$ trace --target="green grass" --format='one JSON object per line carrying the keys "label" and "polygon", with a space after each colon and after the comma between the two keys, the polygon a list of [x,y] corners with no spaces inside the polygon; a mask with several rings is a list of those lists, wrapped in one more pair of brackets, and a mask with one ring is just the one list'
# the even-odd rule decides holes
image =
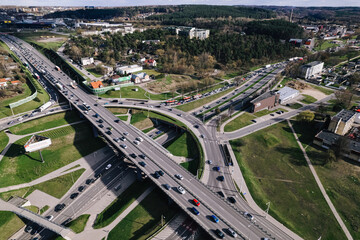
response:
{"label": "green grass", "polygon": [[99,78],[103,76],[104,75],[102,75],[95,71],[97,70],[94,68],[86,68],[87,71],[91,73],[91,74],[97,78]]}
{"label": "green grass", "polygon": [[187,112],[199,107],[200,107],[221,97],[225,95],[234,90],[234,87],[232,87],[226,90],[209,96],[198,100],[193,101],[189,103],[183,104],[179,106],[175,107],[183,111]]}
{"label": "green grass", "polygon": [[85,214],[83,215],[82,215],[77,218],[66,225],[66,227],[68,227],[76,233],[81,233],[83,231],[90,216],[90,214]]}
{"label": "green grass", "polygon": [[35,132],[41,131],[59,126],[82,120],[79,115],[80,114],[76,111],[66,111],[66,112],[45,116],[44,117],[33,120],[19,124],[10,128],[10,131],[15,134],[22,135],[23,135]]}
{"label": "green grass", "polygon": [[291,105],[289,107],[293,109],[298,109],[302,107],[303,107],[303,105],[299,103],[296,102],[296,103],[289,104]]}
{"label": "green grass", "polygon": [[153,69],[143,69],[143,70],[136,72],[135,73],[135,74],[138,73],[144,72],[150,76],[153,75],[156,77],[162,74]]}
{"label": "green grass", "polygon": [[151,128],[144,129],[143,132],[146,133],[147,133],[154,129],[154,127],[149,127]]}
{"label": "green grass", "polygon": [[33,100],[27,103],[14,108],[13,109],[14,114],[17,114],[35,109],[37,108],[49,100],[49,96],[39,83],[35,80],[31,74],[20,61],[10,50],[4,43],[0,41],[0,46],[7,50],[11,55],[14,60],[20,65],[22,70],[24,71],[27,78],[26,84],[22,85],[25,91],[23,93],[13,97],[5,99],[0,101],[0,118],[2,118],[13,115],[12,114],[9,104],[25,98],[29,96],[35,92],[35,89],[37,89],[38,93],[37,97]]}
{"label": "green grass", "polygon": [[290,81],[291,81],[295,80],[293,78],[285,77],[284,77],[282,81],[281,80],[280,85],[285,86],[286,83]]}
{"label": "green grass", "polygon": [[[173,95],[172,93],[168,93],[154,94],[148,93],[142,88],[138,86],[130,86],[126,87],[122,87],[121,90],[121,97],[124,98],[132,98],[149,100],[148,96],[150,96],[151,100],[165,100],[172,97]],[[104,94],[100,95],[101,97],[108,98],[119,98],[120,96],[120,90],[114,91],[116,90],[110,90],[112,91],[108,91]],[[136,89],[137,87],[138,91],[135,91],[132,89]],[[178,94],[174,94],[175,97]],[[146,93],[146,97],[145,94]]]}
{"label": "green grass", "polygon": [[1,232],[0,236],[0,240],[8,240],[8,239],[25,225],[23,221],[14,213],[6,211],[0,211],[0,232]]}
{"label": "green grass", "polygon": [[36,206],[32,205],[24,207],[32,212],[37,214],[39,210],[40,209]]}
{"label": "green grass", "polygon": [[68,61],[66,61],[68,65],[72,68],[79,74],[89,81],[91,80],[83,73],[75,67],[71,64],[73,63],[69,63]]}
{"label": "green grass", "polygon": [[30,43],[31,42],[33,42],[45,48],[52,49],[55,51],[62,46],[66,39],[65,39],[61,41],[45,42],[41,42],[37,41],[39,37],[44,36],[51,36],[65,38],[69,38],[66,36],[53,33],[46,31],[41,31],[37,32],[30,32],[24,33],[26,32],[16,33],[15,35],[20,38]]}
{"label": "green grass", "polygon": [[110,224],[111,223],[132,203],[151,185],[150,181],[140,182],[141,181],[136,181],[131,185],[115,200],[104,210],[97,216],[95,223],[93,227],[93,228],[97,229],[102,228]]}
{"label": "green grass", "polygon": [[328,88],[317,86],[312,85],[313,88],[317,90],[322,92],[323,93],[327,95],[329,95],[333,93],[334,93],[334,91]]}
{"label": "green grass", "polygon": [[328,40],[330,41],[326,41],[314,48],[317,51],[326,50],[326,49],[334,47],[339,46],[338,44],[331,43],[332,40]]}
{"label": "green grass", "polygon": [[52,144],[53,145],[41,151],[46,163],[41,163],[40,157],[38,152],[29,153],[25,153],[23,145],[30,137],[23,138],[15,142],[10,148],[0,163],[0,167],[2,170],[0,173],[0,187],[8,186],[22,183],[29,182],[51,172],[95,151],[107,145],[99,138],[94,138],[91,125],[86,123],[82,123],[75,125],[69,126],[45,132],[40,135],[51,138]]}
{"label": "green grass", "polygon": [[128,116],[124,115],[126,116],[118,116],[119,119],[123,121],[127,121],[128,120]]}
{"label": "green grass", "polygon": [[301,100],[300,101],[305,104],[309,104],[313,103],[317,101],[317,99],[309,95],[303,94],[302,95],[304,98]]}
{"label": "green grass", "polygon": [[257,117],[261,117],[275,112],[279,111],[283,110],[281,111],[287,112],[287,110],[280,108],[276,109],[271,111],[266,109],[265,109],[258,112],[252,114],[255,115]]}
{"label": "green grass", "polygon": [[[59,199],[66,193],[85,170],[86,169],[79,169],[79,170],[72,172],[44,182],[38,184],[33,186],[19,189],[6,192],[0,193],[0,198],[4,200],[7,200],[12,196],[26,197],[30,195],[33,191],[38,190],[39,190]],[[43,210],[43,209],[40,210],[46,211],[47,209]]]}
{"label": "green grass", "polygon": [[226,132],[231,132],[239,129],[252,124],[251,120],[255,119],[255,116],[249,113],[245,112],[239,116],[225,125],[224,130]]}
{"label": "green grass", "polygon": [[317,239],[321,236],[324,239],[345,239],[345,236],[335,219],[326,202],[316,184],[303,155],[289,127],[286,122],[282,122],[250,135],[230,142],[250,192],[256,203],[263,209],[267,208],[266,203],[271,201],[271,205],[269,213],[275,218],[304,239]]}
{"label": "green grass", "polygon": [[224,76],[223,79],[228,80],[236,77],[241,75],[241,72],[231,72],[233,73],[229,73]]}
{"label": "green grass", "polygon": [[6,135],[4,131],[1,131],[0,134],[0,154],[4,148],[5,148],[9,141],[9,139],[7,135]]}
{"label": "green grass", "polygon": [[47,205],[44,206],[44,207],[40,209],[39,214],[41,215],[47,211],[50,207]]}
{"label": "green grass", "polygon": [[128,108],[114,107],[110,107],[106,108],[106,109],[115,114],[126,114],[128,112]]}
{"label": "green grass", "polygon": [[360,239],[360,211],[359,207],[360,201],[360,178],[359,176],[360,166],[351,160],[347,161],[342,160],[324,165],[323,159],[327,157],[327,151],[312,144],[312,140],[316,134],[316,128],[311,125],[305,126],[295,121],[291,121],[295,130],[303,146],[306,146],[307,153],[314,166],[317,173],[328,195],[354,239]]}
{"label": "green grass", "polygon": [[164,223],[172,219],[179,210],[177,206],[173,202],[171,206],[164,193],[162,193],[160,189],[156,189],[151,193],[136,207],[119,223],[111,230],[108,236],[107,240],[145,240],[154,233],[161,228],[161,217],[164,216],[165,217],[163,223]]}

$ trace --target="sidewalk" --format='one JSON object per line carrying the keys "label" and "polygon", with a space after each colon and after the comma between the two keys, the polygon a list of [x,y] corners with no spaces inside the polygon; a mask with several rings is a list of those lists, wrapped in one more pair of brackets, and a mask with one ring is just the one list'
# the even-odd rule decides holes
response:
{"label": "sidewalk", "polygon": [[310,160],[304,148],[299,140],[295,131],[290,121],[288,120],[287,119],[288,124],[291,129],[296,140],[299,146],[303,153],[309,167],[322,194],[330,208],[332,212],[345,234],[347,238],[347,239],[351,240],[353,239],[351,235],[346,226],[337,212],[335,207],[332,203],[325,190]]}

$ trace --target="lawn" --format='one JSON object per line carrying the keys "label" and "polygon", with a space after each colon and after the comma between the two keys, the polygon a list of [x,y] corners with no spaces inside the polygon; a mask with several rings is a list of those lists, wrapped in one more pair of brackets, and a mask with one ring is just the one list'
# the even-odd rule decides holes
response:
{"label": "lawn", "polygon": [[117,116],[120,120],[125,121],[129,120],[128,119],[128,116],[126,115],[124,116]]}
{"label": "lawn", "polygon": [[32,212],[37,214],[39,210],[39,208],[33,205],[28,206],[24,207]]}
{"label": "lawn", "polygon": [[79,115],[80,114],[76,111],[68,111],[60,113],[59,113],[42,117],[37,119],[22,123],[17,125],[10,128],[10,131],[15,134],[22,135],[45,130],[48,129],[63,125],[82,120]]}
{"label": "lawn", "polygon": [[[25,32],[17,33],[14,35],[28,42],[33,42],[45,48],[51,49],[55,51],[62,46],[65,41],[66,41],[68,37],[64,35],[55,34],[48,31],[41,31],[35,32],[31,31],[33,32]],[[52,41],[51,38],[56,38],[55,41]]]}
{"label": "lawn", "polygon": [[147,116],[149,115],[149,118],[162,120],[168,122],[169,122],[178,126],[186,128],[186,126],[181,122],[168,116],[161,114],[149,111],[149,112],[145,110],[146,111],[136,109],[132,109],[132,115],[130,123],[132,124],[136,127],[140,129],[145,129],[149,128],[153,126],[153,123],[149,120]]}
{"label": "lawn", "polygon": [[340,45],[333,43],[331,43],[332,39],[331,41],[329,40],[330,41],[325,41],[320,45],[316,46],[314,49],[317,51],[326,50],[326,49],[338,46]]}
{"label": "lawn", "polygon": [[29,182],[51,172],[95,151],[107,145],[99,138],[94,138],[91,125],[86,123],[83,123],[75,125],[61,128],[45,132],[40,135],[51,138],[52,144],[51,146],[43,150],[42,153],[45,163],[42,163],[38,152],[29,153],[25,153],[23,145],[30,137],[23,138],[15,142],[10,148],[3,159],[0,163],[0,167],[2,171],[0,174],[0,187],[2,187]]}
{"label": "lawn", "polygon": [[282,122],[250,135],[230,142],[233,149],[249,190],[256,203],[263,209],[267,208],[266,203],[271,201],[271,205],[269,213],[275,218],[304,239],[317,239],[321,236],[324,239],[344,239],[346,238],[328,206],[316,184],[303,155],[289,127],[286,122]]}
{"label": "lawn", "polygon": [[9,139],[7,135],[6,135],[4,131],[1,131],[0,134],[0,154],[4,148],[5,148],[8,143]]}
{"label": "lawn", "polygon": [[228,73],[222,78],[228,80],[236,77],[241,75],[242,72],[240,71],[241,72],[236,72]]}
{"label": "lawn", "polygon": [[234,87],[232,87],[226,90],[209,96],[198,100],[193,101],[189,103],[183,104],[179,106],[175,107],[183,111],[187,112],[207,104],[225,95],[234,90]]}
{"label": "lawn", "polygon": [[115,107],[110,107],[106,108],[106,109],[115,114],[125,114],[129,111],[128,110],[127,108]]}
{"label": "lawn", "polygon": [[255,116],[249,113],[245,112],[239,116],[225,125],[224,130],[226,132],[231,132],[239,129],[252,124],[251,120],[255,119]]}
{"label": "lawn", "polygon": [[114,221],[120,214],[144,192],[147,188],[151,186],[151,182],[148,180],[144,181],[137,181],[135,182],[131,185],[119,196],[104,210],[100,213],[98,214],[93,227],[96,229],[102,228],[108,225]]}
{"label": "lawn", "polygon": [[299,103],[296,102],[296,103],[289,104],[289,107],[293,109],[298,109],[302,107],[303,107],[303,105]]}
{"label": "lawn", "polygon": [[311,87],[317,90],[322,92],[323,93],[327,95],[329,95],[335,92],[334,91],[334,90],[329,89],[329,88],[318,86],[311,85]]}
{"label": "lawn", "polygon": [[261,117],[267,115],[278,111],[282,111],[287,112],[287,110],[280,108],[276,109],[271,111],[266,109],[260,111],[253,114],[254,115],[257,117]]}
{"label": "lawn", "polygon": [[14,213],[6,211],[0,211],[0,232],[1,232],[0,236],[0,240],[6,240],[10,239],[11,236],[19,230],[25,225],[23,221]]}
{"label": "lawn", "polygon": [[91,73],[91,74],[97,78],[99,78],[103,76],[104,75],[99,74],[96,70],[95,68],[86,68],[87,71]]}
{"label": "lawn", "polygon": [[301,100],[300,101],[305,104],[309,104],[313,103],[317,101],[317,99],[309,95],[303,94],[302,95],[304,98]]}
{"label": "lawn", "polygon": [[48,205],[45,205],[44,207],[40,209],[39,214],[41,215],[45,212],[50,208]]}
{"label": "lawn", "polygon": [[314,166],[317,173],[332,202],[336,208],[354,239],[360,239],[360,187],[359,189],[360,183],[360,165],[350,160],[348,161],[341,160],[323,165],[323,159],[327,157],[327,151],[311,144],[316,132],[316,128],[311,125],[305,127],[293,120],[293,126],[299,137],[299,139],[306,148],[307,153]]}
{"label": "lawn", "polygon": [[[120,91],[121,91],[121,97],[124,98],[128,98],[143,99],[148,100],[150,95],[150,100],[167,100],[168,98],[175,97],[178,95],[176,94],[170,93],[152,94],[147,92],[142,88],[138,86],[130,86],[126,87],[122,87],[121,90],[118,90],[117,91],[113,90],[108,91],[104,94],[98,96],[108,98],[120,98]],[[138,91],[133,90],[138,88]]]}
{"label": "lawn", "polygon": [[[0,193],[0,197],[4,200],[8,200],[12,196],[26,197],[30,195],[34,190],[39,190],[59,199],[68,191],[85,170],[86,169],[79,169],[79,170],[66,174],[39,184],[33,186],[10,191],[6,192]],[[44,212],[48,209],[39,210]]]}
{"label": "lawn", "polygon": [[79,233],[83,231],[90,216],[90,214],[85,214],[83,215],[82,215],[77,218],[66,225],[66,227],[68,227],[76,233]]}
{"label": "lawn", "polygon": [[107,240],[145,240],[154,233],[161,228],[161,217],[163,217],[163,222],[164,224],[175,216],[176,213],[178,213],[179,209],[173,202],[171,205],[167,199],[167,196],[158,189],[156,189],[151,193],[136,207],[119,223],[111,230],[108,236]]}

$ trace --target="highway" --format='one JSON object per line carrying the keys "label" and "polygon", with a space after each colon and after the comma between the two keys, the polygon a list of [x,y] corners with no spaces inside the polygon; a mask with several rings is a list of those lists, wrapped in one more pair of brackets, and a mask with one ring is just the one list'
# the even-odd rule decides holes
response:
{"label": "highway", "polygon": [[[32,65],[35,62],[41,65],[42,69],[47,69],[47,78],[53,83],[58,82],[62,84],[64,88],[61,92],[65,98],[73,98],[72,103],[77,110],[84,113],[84,116],[115,146],[125,154],[130,159],[182,208],[201,226],[215,237],[214,229],[219,229],[223,230],[230,227],[236,231],[242,237],[248,239],[259,239],[262,237],[268,237],[278,239],[292,239],[289,236],[260,216],[255,215],[256,223],[243,215],[244,209],[237,209],[231,205],[202,183],[191,174],[176,163],[169,152],[137,129],[121,121],[116,122],[117,118],[113,114],[108,111],[80,88],[73,89],[69,86],[71,79],[62,72],[54,70],[56,66],[26,43],[18,39],[10,37],[2,38],[10,47],[18,49]],[[197,216],[188,211],[193,206],[189,201],[194,198],[198,199],[202,203],[198,208],[201,214]],[[125,137],[127,148],[123,150],[113,138]],[[160,169],[166,174],[158,179],[153,179],[152,174]],[[146,167],[139,166],[139,161],[142,161],[138,156],[142,154],[146,155]],[[208,217],[214,214],[220,219],[218,223],[213,222]],[[186,190],[186,194],[181,194],[175,189],[179,186],[181,186]],[[134,143],[135,138],[141,136],[144,140],[138,145]],[[87,114],[83,102],[90,106],[92,110]],[[206,145],[216,142],[213,139],[204,139]],[[181,174],[185,179],[179,180],[174,177],[175,174]],[[170,184],[172,190],[165,190],[163,184]],[[103,128],[99,127],[100,124],[97,121],[100,117],[103,121]],[[247,206],[246,211],[252,213],[254,212]],[[101,116],[95,117],[95,112]],[[130,157],[133,153],[135,157]]]}

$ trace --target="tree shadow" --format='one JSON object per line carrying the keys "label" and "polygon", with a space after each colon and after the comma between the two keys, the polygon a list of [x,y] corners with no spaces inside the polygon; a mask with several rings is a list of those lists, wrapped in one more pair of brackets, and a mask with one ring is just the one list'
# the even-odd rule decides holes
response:
{"label": "tree shadow", "polygon": [[289,159],[290,163],[297,166],[306,166],[307,164],[302,152],[299,148],[295,147],[287,147],[289,148],[282,147],[278,146],[280,147],[276,147],[276,151],[281,152],[279,153],[285,154],[290,156]]}

